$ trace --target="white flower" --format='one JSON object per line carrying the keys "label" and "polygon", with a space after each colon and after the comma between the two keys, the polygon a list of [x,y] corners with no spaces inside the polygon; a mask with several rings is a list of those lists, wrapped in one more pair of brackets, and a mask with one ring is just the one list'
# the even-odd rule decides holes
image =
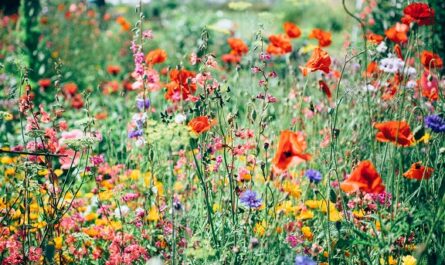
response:
{"label": "white flower", "polygon": [[382,41],[376,48],[376,51],[380,53],[382,53],[386,52],[387,48],[386,43]]}
{"label": "white flower", "polygon": [[373,92],[377,90],[373,85],[369,84],[363,87],[363,89],[364,91],[369,92]]}
{"label": "white flower", "polygon": [[394,73],[401,72],[404,66],[404,61],[399,58],[395,57],[388,57],[390,58],[385,58],[380,61],[380,63],[379,68],[386,73]]}
{"label": "white flower", "polygon": [[[118,218],[122,217],[126,216],[129,212],[130,210],[128,206],[124,205],[123,206],[117,207],[114,212],[114,215]],[[122,213],[122,216],[121,215]]]}
{"label": "white flower", "polygon": [[416,69],[412,67],[406,67],[404,70],[404,74],[409,76],[414,77],[417,73]]}
{"label": "white flower", "polygon": [[414,80],[409,80],[406,85],[408,89],[409,88],[412,89],[416,87],[417,86],[417,82]]}
{"label": "white flower", "polygon": [[183,123],[186,119],[186,116],[184,114],[180,113],[176,115],[175,118],[175,123],[179,124]]}

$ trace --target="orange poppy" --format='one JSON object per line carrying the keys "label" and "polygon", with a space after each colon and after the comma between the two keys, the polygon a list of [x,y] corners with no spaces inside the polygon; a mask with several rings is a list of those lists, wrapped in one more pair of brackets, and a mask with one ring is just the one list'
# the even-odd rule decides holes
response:
{"label": "orange poppy", "polygon": [[[195,72],[189,71],[184,69],[178,70],[175,69],[170,72],[170,82],[166,85],[167,91],[165,95],[165,98],[172,101],[176,101],[181,99],[183,100],[187,99],[190,95],[194,94],[196,90],[196,84],[191,81],[196,76]],[[180,97],[175,99],[175,96]]]}
{"label": "orange poppy", "polygon": [[330,32],[324,31],[320,29],[313,29],[309,36],[310,39],[317,39],[320,47],[326,47],[330,45],[332,41],[332,37]]}
{"label": "orange poppy", "polygon": [[269,37],[269,41],[271,42],[267,48],[267,53],[274,55],[283,55],[287,53],[292,52],[292,45],[288,36],[284,34],[280,34],[276,35],[270,35]]}
{"label": "orange poppy", "polygon": [[227,42],[231,48],[233,53],[239,55],[246,54],[248,51],[249,50],[247,45],[246,45],[242,39],[238,38],[230,38],[226,40],[228,41]]}
{"label": "orange poppy", "polygon": [[406,178],[411,179],[421,180],[424,179],[429,179],[434,171],[434,169],[429,167],[425,167],[421,165],[421,162],[415,162],[417,163],[413,163],[408,171],[403,174]]}
{"label": "orange poppy", "polygon": [[360,190],[366,193],[379,194],[385,192],[385,187],[381,178],[371,161],[366,160],[360,162],[347,179],[343,181],[340,185],[340,187],[344,192],[349,193],[355,192]]}
{"label": "orange poppy", "polygon": [[282,171],[287,170],[290,166],[294,164],[298,164],[311,158],[311,154],[304,153],[307,147],[307,146],[303,132],[293,132],[289,130],[286,130],[281,132],[277,150],[272,162],[274,166],[275,170]]}
{"label": "orange poppy", "polygon": [[120,25],[122,30],[125,31],[129,31],[131,29],[131,25],[124,17],[120,16],[116,18],[116,22]]}
{"label": "orange poppy", "polygon": [[299,27],[293,23],[291,22],[285,22],[283,25],[284,29],[286,33],[289,38],[297,38],[301,36],[301,31]]}
{"label": "orange poppy", "polygon": [[318,47],[316,48],[315,48],[312,54],[305,67],[300,66],[300,68],[301,72],[302,70],[303,76],[306,76],[309,72],[314,72],[318,70],[325,72],[325,73],[329,73],[330,69],[329,68],[331,63],[331,59],[327,52]]}
{"label": "orange poppy", "polygon": [[370,32],[371,33],[368,33],[366,37],[369,42],[376,44],[380,44],[384,39],[385,38],[381,35]]}
{"label": "orange poppy", "polygon": [[430,8],[428,4],[424,3],[412,3],[405,7],[403,11],[405,15],[413,19],[419,26],[426,25],[430,25],[434,24],[434,16],[435,14],[434,9]]}
{"label": "orange poppy", "polygon": [[381,71],[377,62],[375,61],[371,61],[368,65],[366,71],[366,75],[369,77],[377,77],[378,75]]}
{"label": "orange poppy", "polygon": [[396,43],[402,44],[407,42],[408,40],[408,38],[407,33],[409,28],[407,25],[399,23],[396,24],[396,25],[392,27],[385,31],[385,34],[387,38]]}
{"label": "orange poppy", "polygon": [[414,141],[414,137],[411,131],[410,127],[408,123],[404,121],[388,121],[381,123],[377,123],[373,126],[379,131],[376,135],[376,140],[380,142],[391,142],[398,145],[403,146],[410,146]]}
{"label": "orange poppy", "polygon": [[159,64],[165,62],[167,58],[167,54],[165,50],[159,48],[149,52],[146,56],[145,60],[148,65],[152,65]]}
{"label": "orange poppy", "polygon": [[435,68],[439,69],[443,67],[443,62],[441,58],[438,54],[432,53],[434,52],[423,50],[421,56],[421,62],[424,67],[428,70]]}
{"label": "orange poppy", "polygon": [[332,94],[329,87],[326,83],[325,81],[321,80],[319,80],[319,86],[320,88],[327,97],[329,99],[333,98],[332,97]]}
{"label": "orange poppy", "polygon": [[200,116],[191,120],[188,124],[188,125],[194,133],[199,134],[200,134],[209,130],[212,126],[216,124],[216,120],[212,120],[210,119],[206,116]]}

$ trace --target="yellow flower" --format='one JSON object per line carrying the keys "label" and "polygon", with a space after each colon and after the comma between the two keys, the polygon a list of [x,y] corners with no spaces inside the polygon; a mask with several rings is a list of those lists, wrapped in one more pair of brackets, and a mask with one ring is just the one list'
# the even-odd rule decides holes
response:
{"label": "yellow flower", "polygon": [[417,263],[417,259],[410,255],[407,256],[404,256],[402,259],[402,265],[416,265]]}
{"label": "yellow flower", "polygon": [[96,219],[97,218],[97,214],[92,212],[90,213],[85,216],[85,220],[87,221],[91,221]]}
{"label": "yellow flower", "polygon": [[254,233],[258,236],[262,236],[264,235],[266,231],[267,225],[265,220],[261,221],[263,222],[259,222],[255,224],[254,229]]}
{"label": "yellow flower", "polygon": [[99,195],[99,199],[102,201],[108,200],[112,198],[112,196],[114,196],[113,192],[110,190],[108,191],[100,192]]}
{"label": "yellow flower", "polygon": [[213,207],[213,211],[215,212],[219,212],[221,209],[220,205],[218,203],[214,203],[212,209]]}
{"label": "yellow flower", "polygon": [[13,159],[12,158],[7,156],[3,156],[2,158],[1,156],[0,162],[3,164],[9,164],[13,163]]}
{"label": "yellow flower", "polygon": [[14,168],[7,168],[5,171],[5,176],[11,176],[15,175],[15,171],[16,172]]}
{"label": "yellow flower", "polygon": [[176,183],[175,181],[173,188],[175,192],[179,192],[178,193],[183,191],[184,189],[184,184],[181,182],[177,181]]}
{"label": "yellow flower", "polygon": [[110,223],[111,227],[115,230],[120,230],[122,227],[122,225],[120,221],[111,221]]}
{"label": "yellow flower", "polygon": [[297,215],[297,219],[302,220],[308,219],[312,219],[314,217],[314,213],[310,210],[302,210],[298,216]]}
{"label": "yellow flower", "polygon": [[313,234],[312,233],[310,227],[306,226],[303,226],[301,229],[302,234],[308,239],[310,239],[308,240],[312,239]]}
{"label": "yellow flower", "polygon": [[334,222],[340,221],[342,219],[342,215],[339,211],[335,209],[336,210],[331,210],[329,214],[329,221]]}
{"label": "yellow flower", "polygon": [[277,214],[282,213],[286,214],[287,215],[294,213],[298,210],[298,207],[296,205],[295,207],[293,206],[291,201],[289,200],[288,200],[281,203],[277,206],[276,211]]}
{"label": "yellow flower", "polygon": [[130,173],[130,178],[133,180],[135,180],[140,179],[138,178],[142,175],[141,174],[140,170],[134,170]]}
{"label": "yellow flower", "polygon": [[359,209],[361,210],[355,210],[353,211],[353,215],[358,218],[361,218],[365,216],[365,213],[363,209]]}
{"label": "yellow flower", "polygon": [[299,186],[299,185],[296,184],[289,181],[285,181],[287,182],[284,182],[283,187],[284,192],[286,192],[293,197],[297,199],[301,196],[301,190]]}
{"label": "yellow flower", "polygon": [[63,174],[63,170],[61,169],[58,169],[54,170],[55,175],[58,177],[62,175]]}
{"label": "yellow flower", "polygon": [[431,139],[431,135],[429,133],[425,133],[420,139],[416,141],[416,144],[423,142],[423,143],[428,144]]}
{"label": "yellow flower", "polygon": [[49,173],[48,169],[43,169],[41,170],[40,170],[36,173],[40,176],[44,176],[48,174]]}
{"label": "yellow flower", "polygon": [[392,265],[397,265],[397,260],[395,259],[391,256],[388,257],[388,261],[386,264],[383,258],[380,258],[380,264],[383,265],[387,265],[385,264]]}
{"label": "yellow flower", "polygon": [[62,237],[58,236],[60,237],[55,237],[54,240],[54,245],[57,250],[63,249],[62,248],[62,239],[63,241]]}
{"label": "yellow flower", "polygon": [[160,219],[159,212],[156,206],[153,206],[149,211],[147,218],[148,222],[149,221],[157,222]]}

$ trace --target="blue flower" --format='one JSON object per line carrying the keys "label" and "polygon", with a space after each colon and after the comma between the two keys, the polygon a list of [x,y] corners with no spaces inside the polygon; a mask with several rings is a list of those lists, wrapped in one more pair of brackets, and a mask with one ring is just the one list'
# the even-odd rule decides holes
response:
{"label": "blue flower", "polygon": [[426,127],[430,128],[433,132],[440,133],[441,133],[445,132],[445,119],[442,117],[438,115],[432,114],[434,115],[430,115],[425,118],[425,123]]}
{"label": "blue flower", "polygon": [[261,198],[257,198],[257,194],[253,191],[249,190],[247,190],[241,194],[240,197],[240,201],[246,206],[250,208],[256,208],[260,207],[262,202]]}
{"label": "blue flower", "polygon": [[311,257],[305,256],[296,256],[295,261],[295,265],[317,265],[317,263],[310,258]]}
{"label": "blue flower", "polygon": [[128,138],[133,138],[138,137],[143,135],[143,130],[138,129],[140,130],[135,130],[128,133]]}
{"label": "blue flower", "polygon": [[149,99],[137,98],[136,101],[136,105],[139,110],[142,111],[145,109],[148,109],[150,107],[150,103]]}
{"label": "blue flower", "polygon": [[312,182],[318,183],[319,182],[322,180],[322,176],[320,172],[316,170],[310,169],[305,172],[305,176]]}

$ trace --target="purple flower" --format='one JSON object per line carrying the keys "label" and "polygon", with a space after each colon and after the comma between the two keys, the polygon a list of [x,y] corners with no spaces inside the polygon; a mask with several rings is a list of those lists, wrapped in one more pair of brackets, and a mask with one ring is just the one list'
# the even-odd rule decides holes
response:
{"label": "purple flower", "polygon": [[316,170],[312,169],[310,169],[305,172],[305,176],[312,182],[318,183],[319,182],[322,180],[322,176],[320,172]]}
{"label": "purple flower", "polygon": [[139,110],[142,111],[145,109],[148,109],[150,107],[150,103],[149,99],[137,98],[136,101],[136,105]]}
{"label": "purple flower", "polygon": [[445,119],[439,115],[433,114],[428,116],[425,119],[425,123],[426,127],[430,128],[433,132],[440,133],[444,133],[445,131]]}
{"label": "purple flower", "polygon": [[251,190],[247,190],[241,194],[240,197],[240,201],[246,206],[250,208],[256,208],[260,207],[262,202],[261,198],[257,198],[257,194],[253,191]]}
{"label": "purple flower", "polygon": [[139,129],[140,130],[135,130],[128,133],[128,138],[135,138],[143,135],[143,130]]}
{"label": "purple flower", "polygon": [[298,256],[300,255],[296,256],[295,261],[295,265],[316,265],[316,262],[311,259],[310,257],[306,256]]}

